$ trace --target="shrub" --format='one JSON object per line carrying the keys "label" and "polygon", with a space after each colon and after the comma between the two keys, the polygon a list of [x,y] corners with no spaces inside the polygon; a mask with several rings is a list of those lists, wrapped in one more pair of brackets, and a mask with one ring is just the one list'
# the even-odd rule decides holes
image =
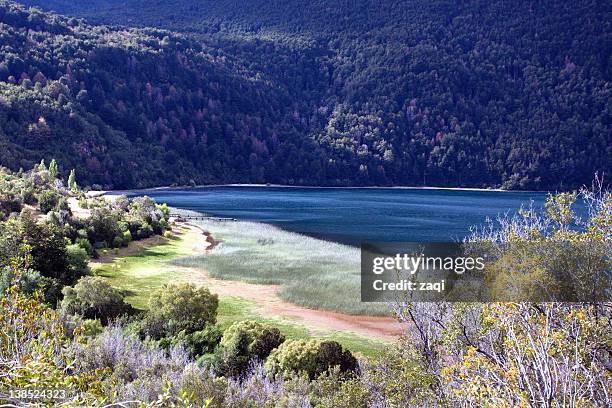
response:
{"label": "shrub", "polygon": [[22,206],[21,202],[17,199],[13,198],[6,198],[0,197],[0,211],[1,211],[7,215],[9,215],[12,213],[21,211],[22,207]]}
{"label": "shrub", "polygon": [[225,331],[220,343],[222,356],[218,370],[226,375],[237,376],[244,373],[252,360],[257,359],[262,361],[266,359],[274,349],[278,347],[285,339],[278,329],[270,325],[253,321],[241,321],[233,324]]}
{"label": "shrub", "polygon": [[137,230],[136,235],[138,239],[144,239],[150,237],[154,235],[154,231],[151,225],[145,224],[144,224]]}
{"label": "shrub", "polygon": [[114,248],[118,248],[124,246],[124,241],[122,236],[116,236],[113,240],[112,247]]}
{"label": "shrub", "polygon": [[94,254],[94,249],[92,245],[87,238],[77,238],[75,243],[80,247],[86,251],[86,252],[89,256],[93,256]]}
{"label": "shrub", "polygon": [[312,401],[312,405],[318,408],[368,408],[369,390],[359,377],[353,377],[347,378],[346,374],[341,372],[338,366],[319,376],[311,385],[313,390],[311,397]]}
{"label": "shrub", "polygon": [[175,285],[166,285],[152,293],[149,302],[149,309],[143,323],[143,333],[157,339],[164,337],[170,337],[182,331],[188,334],[202,330],[209,324],[215,324],[218,305],[218,296],[212,293],[205,287],[196,288],[194,284],[179,284]]}
{"label": "shrub", "polygon": [[32,259],[31,268],[38,271],[41,275],[52,279],[61,284],[73,284],[72,274],[68,261],[65,238],[63,234],[63,230],[53,223],[38,223],[28,211],[23,211],[19,217],[0,223],[0,265],[10,265],[10,259],[18,254],[20,245],[25,239],[30,246]]}
{"label": "shrub", "polygon": [[44,190],[39,194],[37,198],[40,211],[46,214],[47,213],[52,210],[58,205],[60,198],[59,194],[52,190]]}
{"label": "shrub", "polygon": [[80,329],[83,336],[92,338],[103,332],[104,329],[101,322],[97,319],[86,319],[81,322]]}
{"label": "shrub", "polygon": [[71,276],[71,280],[75,280],[90,273],[90,270],[88,265],[89,255],[87,251],[77,244],[73,244],[66,246],[66,250],[67,258],[72,277]]}
{"label": "shrub", "polygon": [[119,215],[105,207],[101,207],[92,209],[92,214],[90,220],[89,237],[90,241],[95,243],[94,245],[104,242],[107,247],[112,245],[115,237],[121,234],[121,231],[119,225]]}
{"label": "shrub", "polygon": [[[113,396],[114,401],[130,400],[155,401],[167,385],[168,381],[179,383],[183,372],[190,364],[187,353],[179,348],[172,348],[167,351],[152,347],[134,336],[126,335],[120,326],[109,325],[102,333],[85,344],[73,343],[70,352],[75,358],[76,372],[100,370],[106,369],[112,372],[112,380],[109,384],[108,394]],[[179,389],[174,389],[177,394]]]}
{"label": "shrub", "polygon": [[[39,272],[31,269],[24,269],[19,276],[19,290],[25,294],[33,294],[44,282]],[[7,266],[8,267],[0,268],[0,296],[3,296],[10,287],[15,283],[14,281],[15,277],[11,268]]]}
{"label": "shrub", "polygon": [[291,340],[284,343],[271,353],[266,363],[266,368],[270,374],[275,375],[279,374],[285,377],[289,377],[296,374],[307,374],[311,380],[333,367],[338,366],[341,372],[345,373],[350,372],[356,372],[358,368],[358,363],[354,356],[347,350],[343,350],[341,345],[333,341],[309,340]]}
{"label": "shrub", "polygon": [[171,345],[180,345],[189,353],[192,358],[196,358],[205,354],[212,353],[220,342],[223,334],[219,327],[213,324],[209,324],[202,330],[187,334],[183,330],[171,339]]}
{"label": "shrub", "polygon": [[74,287],[67,286],[62,291],[64,298],[61,303],[61,309],[68,314],[78,314],[88,319],[99,319],[103,324],[107,324],[109,320],[125,314],[131,314],[134,310],[129,304],[125,303],[122,294],[102,278],[94,276],[88,276],[80,279]]}
{"label": "shrub", "polygon": [[[64,325],[57,312],[45,305],[37,294],[30,296],[22,294],[17,286],[11,286],[0,300],[0,361],[2,361],[2,375],[0,375],[0,389],[23,388],[35,386],[49,388],[64,388],[79,394],[78,400],[66,401],[66,405],[93,406],[93,395],[100,395],[102,372],[74,372],[74,362],[65,352],[70,340],[65,336]],[[32,261],[27,244],[22,244],[22,255],[12,258],[11,275],[20,276]],[[40,400],[41,405],[45,405],[49,401]]]}
{"label": "shrub", "polygon": [[35,193],[35,189],[32,187],[26,187],[22,189],[20,194],[22,202],[29,205],[33,205],[36,204],[37,200]]}

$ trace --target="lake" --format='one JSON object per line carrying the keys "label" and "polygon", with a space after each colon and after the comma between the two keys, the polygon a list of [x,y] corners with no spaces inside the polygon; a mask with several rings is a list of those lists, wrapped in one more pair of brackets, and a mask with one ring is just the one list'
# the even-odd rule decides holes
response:
{"label": "lake", "polygon": [[215,216],[267,223],[291,231],[323,239],[357,246],[361,241],[443,241],[463,238],[469,231],[470,226],[483,224],[487,218],[495,218],[501,214],[514,212],[533,201],[535,208],[542,208],[547,193],[537,192],[514,192],[425,189],[373,188],[305,188],[238,186],[222,186],[187,189],[150,190],[136,194],[146,194],[161,202],[165,202],[174,207],[202,212]]}

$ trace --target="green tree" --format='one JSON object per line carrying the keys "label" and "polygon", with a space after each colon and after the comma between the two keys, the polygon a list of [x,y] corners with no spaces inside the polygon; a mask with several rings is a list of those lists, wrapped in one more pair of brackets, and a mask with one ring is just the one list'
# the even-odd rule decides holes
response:
{"label": "green tree", "polygon": [[131,314],[134,310],[129,304],[125,303],[123,295],[116,289],[111,286],[104,278],[95,276],[87,276],[81,278],[74,287],[67,286],[63,288],[62,293],[64,297],[61,303],[61,309],[68,314],[76,314],[82,316],[87,319],[99,319],[103,324],[107,324],[109,320],[125,314]]}
{"label": "green tree", "polygon": [[46,214],[55,209],[59,202],[61,196],[54,190],[44,190],[39,194],[37,198],[39,206],[40,211]]}
{"label": "green tree", "polygon": [[253,321],[240,321],[233,324],[226,329],[220,342],[221,348],[220,352],[221,356],[220,371],[231,376],[237,376],[243,374],[248,368],[251,361],[255,359],[263,361],[269,356],[271,352],[281,344],[285,339],[278,329],[270,325]]}
{"label": "green tree", "polygon": [[218,295],[210,293],[207,288],[185,283],[166,285],[152,293],[149,302],[149,308],[143,322],[143,330],[145,334],[157,339],[165,337],[170,337],[182,331],[188,334],[202,330],[209,324],[215,324],[218,305]]}
{"label": "green tree", "polygon": [[311,340],[290,340],[283,343],[271,353],[267,360],[265,365],[268,372],[273,375],[279,374],[287,377],[306,373],[311,380],[332,368],[338,366],[343,373],[356,372],[358,368],[358,362],[349,350],[344,350],[340,344],[334,341],[324,341],[316,339]]}
{"label": "green tree", "polygon": [[52,160],[49,166],[49,175],[50,181],[54,181],[58,176],[59,173],[57,164],[55,159],[52,159]]}
{"label": "green tree", "polygon": [[75,169],[72,169],[70,172],[68,180],[68,187],[71,191],[75,192],[78,191],[78,186],[76,180],[76,176]]}

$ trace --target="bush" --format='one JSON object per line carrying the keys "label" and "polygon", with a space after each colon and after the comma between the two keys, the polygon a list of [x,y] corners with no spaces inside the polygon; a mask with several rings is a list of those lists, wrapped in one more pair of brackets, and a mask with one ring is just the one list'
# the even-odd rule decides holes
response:
{"label": "bush", "polygon": [[118,248],[124,246],[124,241],[122,236],[116,236],[113,240],[112,247],[114,248]]}
{"label": "bush", "polygon": [[66,251],[69,267],[71,271],[71,279],[75,280],[80,277],[90,274],[90,269],[88,265],[89,255],[87,251],[77,244],[73,244],[66,246]]}
{"label": "bush", "polygon": [[33,205],[36,204],[37,200],[35,193],[35,189],[31,187],[26,187],[22,189],[20,194],[22,202],[29,205]]}
{"label": "bush", "polygon": [[308,340],[291,340],[284,343],[271,353],[266,363],[266,368],[269,373],[273,375],[281,375],[285,377],[290,377],[296,374],[307,374],[311,380],[323,373],[327,372],[330,368],[338,366],[341,373],[356,372],[358,368],[358,363],[354,356],[347,350],[343,350],[341,345],[334,341]]}
{"label": "bush", "polygon": [[122,235],[123,241],[124,246],[126,246],[133,240],[131,232],[129,230],[125,230]]}
{"label": "bush", "polygon": [[101,322],[97,319],[86,319],[81,322],[80,327],[81,333],[83,336],[92,338],[103,332],[104,329]]}
{"label": "bush", "polygon": [[235,376],[242,375],[248,368],[252,360],[257,359],[262,361],[266,359],[274,349],[278,347],[285,339],[278,329],[270,325],[251,321],[241,321],[233,324],[225,331],[220,343],[221,347],[221,361],[217,368],[221,372],[230,376]]}
{"label": "bush", "polygon": [[29,243],[32,259],[31,268],[38,271],[43,276],[50,278],[63,285],[75,283],[74,281],[68,260],[65,237],[62,229],[50,222],[40,223],[27,211],[23,211],[18,218],[12,218],[5,222],[0,223],[0,265],[9,265],[12,257],[18,255],[20,244],[25,240]]}
{"label": "bush", "polygon": [[103,244],[104,242],[106,247],[112,246],[114,238],[122,234],[122,232],[119,226],[119,215],[107,208],[101,206],[101,208],[93,208],[91,217],[89,221],[90,225],[88,237],[91,242],[95,243],[94,246]]}
{"label": "bush", "polygon": [[86,372],[105,369],[112,372],[112,381],[107,384],[111,388],[107,391],[109,395],[113,395],[113,401],[130,400],[155,401],[167,385],[168,381],[180,383],[183,371],[190,365],[188,354],[179,348],[173,348],[167,351],[151,347],[136,336],[130,336],[125,334],[120,326],[110,325],[100,334],[85,344],[74,342],[69,353],[75,357],[76,372]]}
{"label": "bush", "polygon": [[[21,203],[18,199],[12,198],[7,198],[7,199],[0,197],[0,211],[8,216],[12,213],[16,213],[21,211],[22,207]],[[1,219],[5,217],[1,217]]]}
{"label": "bush", "polygon": [[[31,269],[23,269],[19,278],[19,290],[25,294],[32,294],[45,282],[39,272]],[[15,277],[11,268],[7,266],[8,267],[0,268],[0,297],[4,295],[9,288],[14,284]]]}
{"label": "bush", "polygon": [[46,214],[47,213],[52,210],[55,209],[59,202],[60,198],[59,194],[52,190],[44,190],[39,194],[37,198],[40,211]]}
{"label": "bush", "polygon": [[93,256],[94,254],[94,249],[92,245],[87,238],[77,238],[75,242],[78,246],[85,250],[86,252],[89,256]]}
{"label": "bush", "polygon": [[353,377],[347,378],[346,374],[342,373],[337,366],[318,377],[311,385],[312,389],[311,400],[312,405],[318,408],[367,408],[370,395],[370,391],[362,381],[362,377]]}
{"label": "bush", "polygon": [[171,337],[182,331],[189,334],[202,330],[209,324],[215,324],[218,305],[218,296],[212,293],[205,287],[196,288],[194,284],[178,284],[176,285],[165,285],[152,294],[149,301],[149,309],[143,322],[142,329],[144,334],[156,339],[164,337]]}
{"label": "bush", "polygon": [[147,224],[143,224],[140,228],[139,227],[136,233],[137,239],[144,239],[150,237],[155,234],[152,226]]}
{"label": "bush", "polygon": [[196,358],[205,354],[213,353],[220,342],[223,334],[219,327],[213,324],[209,324],[202,330],[188,334],[182,331],[172,338],[170,344],[181,346],[187,351],[192,358]]}
{"label": "bush", "polygon": [[94,276],[88,276],[80,279],[74,287],[66,286],[62,291],[64,298],[61,303],[61,309],[68,314],[77,314],[89,319],[99,319],[104,325],[108,324],[109,320],[125,314],[130,314],[135,311],[130,305],[124,302],[123,295],[102,278]]}

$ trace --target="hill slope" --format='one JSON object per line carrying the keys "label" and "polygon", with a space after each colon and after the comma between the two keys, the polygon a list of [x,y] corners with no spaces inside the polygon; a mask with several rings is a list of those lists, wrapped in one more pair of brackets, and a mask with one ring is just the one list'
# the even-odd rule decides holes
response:
{"label": "hill slope", "polygon": [[[191,1],[93,0],[83,2],[26,0],[63,13],[86,17],[97,23],[160,27],[188,33],[190,37],[153,30],[114,29],[82,25],[81,30],[92,31],[103,49],[105,34],[119,38],[126,31],[133,37],[114,41],[126,55],[95,62],[95,79],[110,72],[114,81],[139,82],[129,98],[114,91],[106,94],[107,105],[125,106],[128,118],[141,117],[141,126],[126,127],[125,119],[112,121],[116,113],[104,115],[100,100],[78,105],[88,114],[96,115],[114,137],[100,136],[104,140],[125,139],[137,146],[126,154],[126,161],[142,156],[146,169],[120,185],[160,184],[192,178],[198,182],[227,181],[314,184],[385,184],[467,186],[503,186],[507,188],[564,188],[588,182],[596,171],[610,171],[612,152],[610,121],[611,35],[612,13],[608,2],[587,0],[570,3],[558,0],[541,2],[427,1],[383,1],[357,0],[349,2],[302,1]],[[219,87],[211,98],[217,113],[199,127],[190,122],[202,105],[193,110],[185,99],[174,100],[174,105],[150,109],[141,96],[147,82],[161,89],[173,87],[190,96],[194,80],[203,92],[215,92],[215,87],[208,87],[214,77]],[[128,54],[142,52],[125,43],[145,42],[148,35],[160,43],[167,35],[173,48],[157,47],[147,64],[172,66],[180,51],[188,66],[170,70],[173,74],[149,77],[153,70],[126,64]],[[158,115],[181,118],[162,136],[144,136]],[[193,124],[196,138],[217,125],[214,148],[189,138]],[[44,29],[42,35],[56,38],[52,42],[61,48],[62,35]],[[28,66],[27,74],[34,77],[39,66]],[[101,181],[117,185],[113,176]],[[180,50],[173,47],[179,37]]]}

